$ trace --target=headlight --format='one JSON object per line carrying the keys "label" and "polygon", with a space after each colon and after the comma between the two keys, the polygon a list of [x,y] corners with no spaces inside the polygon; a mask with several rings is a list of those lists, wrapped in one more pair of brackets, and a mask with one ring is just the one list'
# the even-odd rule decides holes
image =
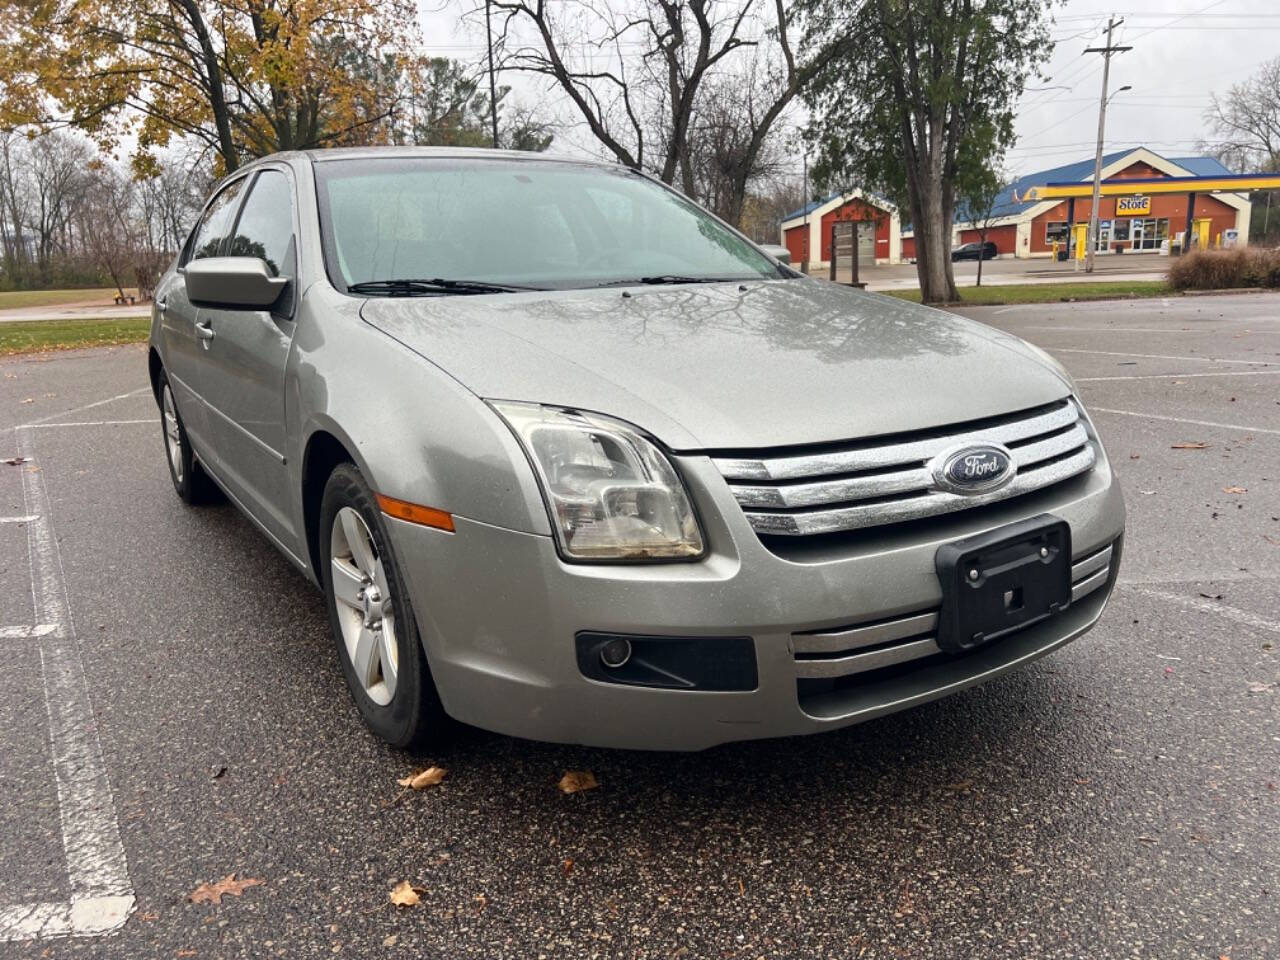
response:
{"label": "headlight", "polygon": [[636,428],[612,418],[555,407],[515,402],[490,402],[518,438],[533,465],[548,504],[552,524],[564,557],[576,560],[666,560],[698,558],[704,553],[704,543],[689,497],[668,458]]}

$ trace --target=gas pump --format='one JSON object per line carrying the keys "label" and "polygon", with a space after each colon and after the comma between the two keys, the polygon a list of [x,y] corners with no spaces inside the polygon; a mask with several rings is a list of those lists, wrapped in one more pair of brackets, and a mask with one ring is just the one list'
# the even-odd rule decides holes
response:
{"label": "gas pump", "polygon": [[1196,218],[1193,222],[1193,238],[1192,243],[1193,247],[1202,250],[1206,250],[1210,248],[1211,229],[1211,218]]}
{"label": "gas pump", "polygon": [[1077,223],[1072,226],[1072,245],[1075,259],[1078,265],[1086,259],[1088,241],[1088,223]]}

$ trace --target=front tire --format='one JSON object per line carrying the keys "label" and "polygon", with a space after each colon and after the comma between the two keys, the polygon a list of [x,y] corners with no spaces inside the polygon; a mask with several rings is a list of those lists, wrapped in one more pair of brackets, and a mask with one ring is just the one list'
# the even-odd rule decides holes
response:
{"label": "front tire", "polygon": [[329,477],[322,498],[320,517],[321,575],[338,656],[351,694],[364,720],[376,734],[397,748],[419,747],[443,738],[447,723],[425,657],[405,583],[384,528],[375,496],[354,464],[340,464]]}
{"label": "front tire", "polygon": [[219,492],[194,456],[191,444],[175,402],[170,384],[165,374],[161,371],[157,385],[157,397],[160,408],[162,430],[168,466],[175,491],[183,502],[192,506],[215,501],[219,498]]}

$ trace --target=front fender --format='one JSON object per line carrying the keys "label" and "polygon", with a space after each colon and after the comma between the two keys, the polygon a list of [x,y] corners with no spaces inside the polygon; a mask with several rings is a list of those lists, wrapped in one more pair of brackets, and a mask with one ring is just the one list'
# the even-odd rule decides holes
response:
{"label": "front fender", "polygon": [[290,422],[296,488],[302,493],[304,452],[317,431],[326,431],[341,441],[375,492],[438,509],[469,519],[522,532],[551,535],[549,520],[531,468],[512,434],[486,404],[438,367],[359,317],[360,301],[340,295],[318,282],[308,292],[301,307],[287,374],[286,419]]}

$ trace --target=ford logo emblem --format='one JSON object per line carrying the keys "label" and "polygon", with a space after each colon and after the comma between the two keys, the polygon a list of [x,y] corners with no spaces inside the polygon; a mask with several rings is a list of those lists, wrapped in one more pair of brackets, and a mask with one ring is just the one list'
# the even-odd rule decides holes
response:
{"label": "ford logo emblem", "polygon": [[988,492],[1004,485],[1013,477],[1015,470],[1012,455],[1008,449],[998,444],[989,443],[967,445],[946,451],[931,461],[931,471],[937,486],[948,491],[963,494]]}

